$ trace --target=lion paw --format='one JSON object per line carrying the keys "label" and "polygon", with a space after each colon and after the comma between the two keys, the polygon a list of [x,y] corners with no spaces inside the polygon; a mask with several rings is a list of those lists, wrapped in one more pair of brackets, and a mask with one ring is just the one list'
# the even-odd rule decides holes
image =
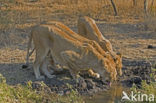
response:
{"label": "lion paw", "polygon": [[96,73],[94,74],[95,78],[100,78],[100,74]]}
{"label": "lion paw", "polygon": [[49,75],[47,76],[50,80],[51,79],[55,77],[57,76],[54,75]]}
{"label": "lion paw", "polygon": [[45,76],[40,76],[36,79],[39,80],[44,80],[45,78]]}

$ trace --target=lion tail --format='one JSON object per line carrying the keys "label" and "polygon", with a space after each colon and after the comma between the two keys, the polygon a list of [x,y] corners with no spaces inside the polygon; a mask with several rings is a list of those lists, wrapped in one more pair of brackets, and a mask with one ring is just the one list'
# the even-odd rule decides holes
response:
{"label": "lion tail", "polygon": [[27,49],[26,61],[25,65],[22,66],[22,68],[27,68],[29,65],[29,57],[31,56],[35,49],[35,47],[33,48],[31,52],[29,52],[31,47],[32,41],[32,35],[33,31],[31,30],[28,42]]}

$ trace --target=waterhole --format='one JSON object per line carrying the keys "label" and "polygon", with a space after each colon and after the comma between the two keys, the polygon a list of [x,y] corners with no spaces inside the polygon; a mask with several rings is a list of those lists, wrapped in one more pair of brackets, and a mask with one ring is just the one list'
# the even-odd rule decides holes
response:
{"label": "waterhole", "polygon": [[95,94],[91,96],[87,96],[83,98],[86,98],[84,99],[86,103],[121,103],[122,93],[124,91],[129,91],[129,88],[125,86],[121,85],[123,84],[117,83],[113,83],[115,84],[112,84],[111,88],[108,90],[101,92]]}

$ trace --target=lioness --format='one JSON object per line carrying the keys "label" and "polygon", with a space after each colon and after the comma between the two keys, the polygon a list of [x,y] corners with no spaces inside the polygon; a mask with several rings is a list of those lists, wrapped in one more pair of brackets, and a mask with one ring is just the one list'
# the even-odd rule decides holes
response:
{"label": "lioness", "polygon": [[[46,23],[49,25],[54,25],[63,31],[69,35],[67,36],[69,36],[75,39],[76,40],[77,40],[84,43],[88,43],[94,47],[99,53],[105,57],[109,58],[110,61],[113,61],[113,59],[110,54],[109,54],[104,51],[103,50],[98,44],[99,43],[94,42],[96,41],[90,40],[89,40],[81,36],[74,32],[69,28],[63,24],[59,22],[53,21],[51,22]],[[90,73],[88,74],[90,74],[94,77],[99,78],[99,74],[95,73],[90,69],[88,72]],[[29,39],[28,47],[27,56],[27,60],[26,60],[28,64],[29,51],[30,43],[31,40]]]}
{"label": "lioness", "polygon": [[[116,70],[114,64],[109,61],[109,58],[107,58],[101,55],[93,46],[88,43],[85,43],[78,40],[72,37],[68,34],[57,27],[53,25],[43,25],[36,26],[32,29],[31,36],[33,40],[35,46],[36,52],[36,57],[33,68],[34,68],[34,72],[37,79],[41,79],[44,78],[44,77],[40,75],[39,66],[45,72],[43,66],[44,68],[45,64],[44,61],[48,53],[49,50],[54,59],[55,62],[56,60],[60,64],[64,65],[70,68],[71,76],[72,74],[73,78],[76,78],[76,74],[81,70],[85,68],[86,69],[92,68],[94,71],[100,74],[100,76],[104,77],[105,80],[115,80],[116,78]],[[51,77],[52,79],[53,76],[48,74],[50,78]]]}
{"label": "lioness", "polygon": [[[27,44],[27,55],[26,55],[26,63],[22,66],[22,68],[27,68],[29,66],[29,58],[33,53],[35,51],[35,47],[32,47],[32,35],[31,35],[32,33],[30,35],[29,40],[28,40],[28,44]],[[47,56],[46,56],[46,59],[44,61],[45,64],[44,64],[48,70],[46,72],[50,72],[48,73],[49,74],[49,73],[52,74],[53,73],[53,70],[52,69],[48,69],[47,67],[48,67],[48,64],[50,64],[53,69],[57,68],[54,62],[53,57],[50,55],[50,50]],[[49,75],[45,75],[50,78]],[[32,47],[32,50],[30,51],[30,49]],[[45,74],[44,72],[42,71]],[[30,52],[29,51],[30,51]],[[47,73],[46,73],[47,74]]]}
{"label": "lioness", "polygon": [[[58,28],[65,32],[70,36],[73,38],[82,42],[88,43],[94,47],[99,53],[105,57],[109,58],[110,61],[113,61],[114,60],[108,51],[107,54],[100,46],[98,43],[93,40],[90,40],[74,32],[68,27],[60,22],[54,21],[50,21],[52,22],[48,22],[48,24],[57,26]],[[89,68],[88,73],[92,76],[98,78],[99,76],[99,74],[98,73],[94,73],[91,68],[90,70]]]}
{"label": "lioness", "polygon": [[112,46],[109,40],[106,39],[102,34],[98,28],[95,22],[92,18],[86,16],[84,17],[79,18],[78,23],[78,34],[79,34],[91,40],[94,40],[99,43],[99,44],[102,48],[103,50],[107,52],[108,51],[113,57],[117,67],[117,71],[121,77],[122,73],[122,56],[119,52],[119,54],[117,54],[113,51]]}

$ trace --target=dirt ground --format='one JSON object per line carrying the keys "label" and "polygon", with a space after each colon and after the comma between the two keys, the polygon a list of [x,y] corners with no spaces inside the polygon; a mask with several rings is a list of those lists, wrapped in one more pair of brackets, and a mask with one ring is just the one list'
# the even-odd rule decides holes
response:
{"label": "dirt ground", "polygon": [[[124,59],[133,61],[144,60],[152,63],[153,67],[155,67],[156,61],[156,31],[152,30],[145,29],[143,23],[139,22],[129,22],[125,23],[121,22],[114,22],[114,23],[103,21],[97,21],[98,26],[101,31],[106,38],[110,40],[113,46],[113,48],[116,52],[120,52],[123,56],[123,60]],[[29,31],[20,29],[16,29],[13,33],[15,35],[19,35],[22,37],[17,42],[16,46],[9,46],[7,47],[1,46],[0,51],[0,72],[6,79],[8,84],[13,85],[20,83],[24,84],[26,82],[30,80],[32,81],[36,81],[33,73],[32,64],[28,67],[30,68],[23,69],[22,66],[25,62],[27,41],[28,37]],[[76,32],[77,32],[77,28],[75,24],[74,26],[70,27]],[[32,63],[34,59],[34,54],[31,58]],[[127,66],[128,62],[123,62],[124,64],[122,64]],[[25,35],[23,36],[20,35],[20,34]],[[150,45],[152,46],[150,49]]]}

